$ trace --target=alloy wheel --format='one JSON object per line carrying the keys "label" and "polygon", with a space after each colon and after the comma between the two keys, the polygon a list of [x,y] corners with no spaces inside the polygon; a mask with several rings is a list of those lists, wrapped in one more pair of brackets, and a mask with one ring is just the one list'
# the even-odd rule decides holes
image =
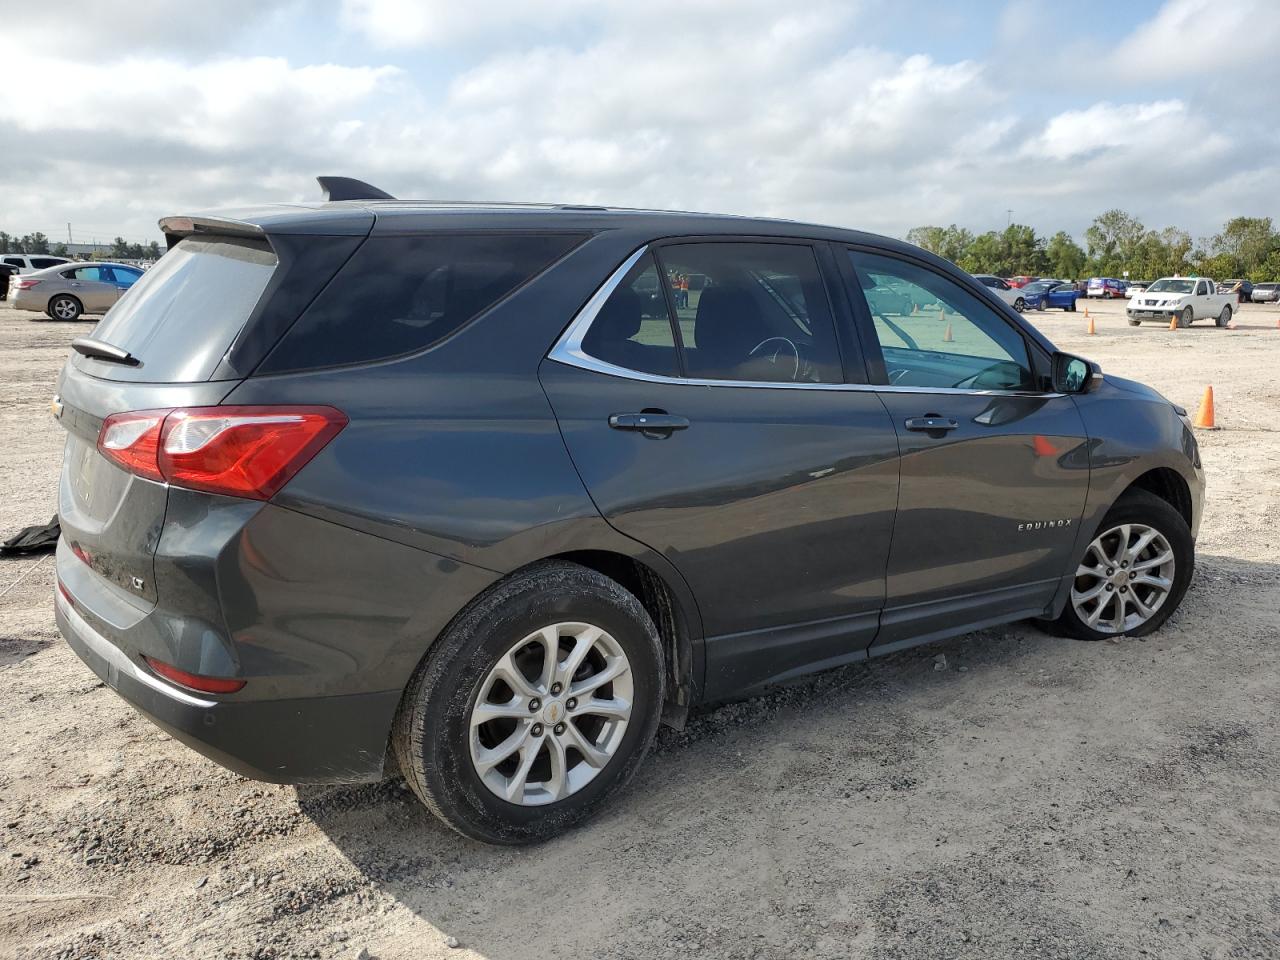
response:
{"label": "alloy wheel", "polygon": [[1135,629],[1152,618],[1169,597],[1175,578],[1175,557],[1168,540],[1155,528],[1140,523],[1125,523],[1109,529],[1093,540],[1076,572],[1070,599],[1078,618],[1088,627],[1104,634],[1119,634]]}
{"label": "alloy wheel", "polygon": [[485,677],[470,717],[470,754],[474,769],[487,788],[499,798],[521,806],[541,805],[561,800],[582,789],[604,769],[620,747],[631,717],[634,694],[631,666],[620,644],[600,627],[582,622],[564,622],[542,628],[518,641],[498,660]]}
{"label": "alloy wheel", "polygon": [[66,320],[75,319],[78,313],[77,305],[69,299],[64,298],[56,301],[53,306],[54,312],[59,319]]}

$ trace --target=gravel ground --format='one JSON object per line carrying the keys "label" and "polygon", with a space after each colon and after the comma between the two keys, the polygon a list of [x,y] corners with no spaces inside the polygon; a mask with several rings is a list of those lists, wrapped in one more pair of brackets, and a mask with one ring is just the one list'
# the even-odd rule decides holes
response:
{"label": "gravel ground", "polygon": [[[1181,609],[1161,632],[1145,640],[1087,644],[1048,637],[1023,624],[982,632],[824,675],[801,686],[695,715],[683,733],[666,732],[617,809],[569,836],[528,851],[483,848],[442,829],[394,779],[369,788],[316,790],[256,784],[224,771],[163,735],[102,686],[57,637],[51,612],[51,560],[0,562],[0,956],[27,957],[662,957],[1085,958],[1280,957],[1280,680],[1280,469],[1280,309],[1246,305],[1237,330],[1127,328],[1120,303],[1092,306],[1100,333],[1086,337],[1083,313],[1032,316],[1060,346],[1098,359],[1108,371],[1145,380],[1190,409],[1212,382],[1222,431],[1201,434],[1210,485],[1196,577]],[[0,532],[46,520],[53,510],[61,437],[45,409],[69,341],[89,326],[30,322],[0,305]]]}

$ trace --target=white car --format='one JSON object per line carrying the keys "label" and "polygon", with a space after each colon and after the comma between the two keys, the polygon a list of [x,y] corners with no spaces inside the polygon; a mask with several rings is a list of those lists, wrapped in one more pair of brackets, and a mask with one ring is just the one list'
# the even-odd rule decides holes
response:
{"label": "white car", "polygon": [[1001,299],[1020,313],[1025,310],[1025,300],[1019,289],[1012,287],[1003,279],[992,275],[973,275],[975,279],[990,289]]}
{"label": "white car", "polygon": [[19,274],[26,274],[72,262],[68,258],[39,254],[0,253],[0,263],[15,267]]}
{"label": "white car", "polygon": [[1167,323],[1176,318],[1178,327],[1187,327],[1196,319],[1213,318],[1218,327],[1226,327],[1238,305],[1236,294],[1217,294],[1214,282],[1207,278],[1161,278],[1148,286],[1144,292],[1131,298],[1126,309],[1129,325],[1136,326],[1145,320]]}

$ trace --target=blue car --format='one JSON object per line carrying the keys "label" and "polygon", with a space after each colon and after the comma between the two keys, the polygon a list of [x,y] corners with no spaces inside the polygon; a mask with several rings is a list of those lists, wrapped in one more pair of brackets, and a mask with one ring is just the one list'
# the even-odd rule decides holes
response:
{"label": "blue car", "polygon": [[1060,281],[1047,281],[1041,280],[1026,285],[1021,291],[1027,308],[1041,310],[1056,308],[1074,312],[1076,308],[1076,302],[1082,294],[1073,285]]}

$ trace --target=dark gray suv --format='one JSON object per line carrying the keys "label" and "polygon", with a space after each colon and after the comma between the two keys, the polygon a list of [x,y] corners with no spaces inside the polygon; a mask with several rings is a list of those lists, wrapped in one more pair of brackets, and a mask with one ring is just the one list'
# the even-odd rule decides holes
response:
{"label": "dark gray suv", "polygon": [[399,203],[355,182],[333,181],[334,200],[161,220],[171,249],[71,354],[54,404],[68,435],[60,487],[57,622],[70,645],[103,680],[173,736],[245,776],[293,783],[374,781],[398,767],[423,801],[454,829],[487,842],[522,843],[552,836],[607,803],[636,771],[661,721],[679,725],[692,705],[738,697],[809,673],[1023,617],[1082,639],[1150,633],[1175,611],[1191,578],[1204,483],[1197,445],[1184,413],[1150,389],[1063,354],[986,288],[950,264],[904,243],[858,232],[779,221],[576,206]]}

